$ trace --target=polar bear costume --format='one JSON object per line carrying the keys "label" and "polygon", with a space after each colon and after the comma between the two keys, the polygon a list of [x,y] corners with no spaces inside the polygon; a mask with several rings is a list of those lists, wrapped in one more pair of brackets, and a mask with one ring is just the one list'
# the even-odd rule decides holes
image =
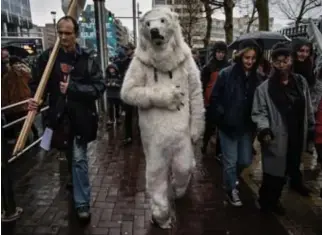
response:
{"label": "polar bear costume", "polygon": [[178,15],[167,8],[154,8],[143,15],[139,22],[139,43],[132,61],[126,74],[121,91],[121,97],[124,102],[139,108],[139,123],[143,148],[146,158],[146,186],[151,198],[152,221],[157,223],[162,228],[170,228],[172,219],[169,192],[173,192],[176,198],[182,197],[186,191],[195,162],[193,146],[203,135],[204,127],[204,105],[200,77],[200,73],[192,56],[191,50],[184,41],[178,19]]}

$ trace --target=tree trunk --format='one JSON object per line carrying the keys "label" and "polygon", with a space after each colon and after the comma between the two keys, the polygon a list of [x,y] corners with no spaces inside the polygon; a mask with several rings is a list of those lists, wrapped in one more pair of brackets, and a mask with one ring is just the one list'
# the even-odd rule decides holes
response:
{"label": "tree trunk", "polygon": [[233,11],[234,5],[235,5],[233,0],[224,0],[224,5],[225,19],[225,23],[224,27],[225,31],[226,43],[229,44],[233,41]]}
{"label": "tree trunk", "polygon": [[303,15],[305,8],[306,4],[306,0],[302,0],[302,2],[300,10],[298,15],[295,21],[295,27],[297,33],[298,31],[298,29],[299,25],[302,20]]}
{"label": "tree trunk", "polygon": [[250,31],[251,26],[253,23],[255,19],[256,9],[255,5],[254,4],[253,7],[252,14],[250,18],[247,26],[247,30],[246,33],[249,33]]}
{"label": "tree trunk", "polygon": [[259,31],[269,31],[269,4],[268,0],[256,0],[256,6],[258,14],[259,26]]}
{"label": "tree trunk", "polygon": [[212,10],[210,5],[208,4],[210,3],[205,2],[204,4],[206,16],[206,33],[203,41],[204,43],[204,48],[207,48],[209,44],[211,34],[212,24],[212,19],[211,14],[212,16]]}

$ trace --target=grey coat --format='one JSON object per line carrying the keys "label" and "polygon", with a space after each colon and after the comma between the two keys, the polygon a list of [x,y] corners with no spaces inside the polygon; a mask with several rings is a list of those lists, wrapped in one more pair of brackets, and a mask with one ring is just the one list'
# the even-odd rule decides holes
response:
{"label": "grey coat", "polygon": [[[270,129],[274,136],[274,138],[269,145],[261,145],[262,156],[263,172],[275,176],[285,177],[288,140],[288,135],[287,128],[276,106],[270,97],[268,90],[268,79],[256,89],[254,97],[252,112],[252,121],[256,124],[258,132],[266,129]],[[308,85],[306,81],[302,76],[297,77],[303,81],[303,91],[306,103],[305,108],[304,126],[303,151],[305,151],[307,146],[307,138],[308,130],[313,130],[314,126],[314,117]]]}

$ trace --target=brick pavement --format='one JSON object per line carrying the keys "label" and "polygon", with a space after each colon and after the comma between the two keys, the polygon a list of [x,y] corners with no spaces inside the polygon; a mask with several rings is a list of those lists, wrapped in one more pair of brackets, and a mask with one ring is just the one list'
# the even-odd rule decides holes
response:
{"label": "brick pavement", "polygon": [[274,235],[286,235],[287,233],[274,216],[262,216],[255,206],[252,192],[245,184],[241,184],[241,193],[245,206],[241,208],[233,208],[226,203],[224,194],[221,185],[221,171],[219,166],[212,157],[202,161],[198,155],[197,169],[194,173],[191,185],[186,196],[176,203],[177,219],[176,225],[172,230],[163,231],[150,225],[149,199],[145,192],[145,178],[144,173],[145,163],[141,148],[137,142],[126,148],[121,148],[118,140],[120,136],[118,131],[111,131],[107,133],[100,133],[98,141],[94,142],[89,149],[89,162],[90,178],[92,186],[92,222],[87,226],[81,226],[75,218],[75,214],[73,210],[69,193],[65,188],[67,177],[67,162],[60,160],[57,153],[45,154],[41,153],[37,155],[29,154],[13,164],[16,183],[15,188],[17,204],[25,209],[21,218],[14,225],[2,224],[2,233],[8,235],[12,234],[21,235],[46,234],[71,235],[98,235],[102,234],[109,235],[157,235],[162,234],[185,235]]}
{"label": "brick pavement", "polygon": [[[277,217],[281,223],[291,235],[322,235],[322,200],[319,196],[319,187],[322,186],[322,171],[319,175],[313,170],[316,165],[316,157],[306,153],[303,156],[303,163],[301,167],[302,169],[305,184],[312,190],[311,196],[307,198],[301,196],[289,190],[287,184],[284,189],[281,200],[287,211],[286,217]],[[259,153],[249,171],[244,172],[244,179],[253,192],[257,194],[261,181],[262,172],[261,171],[261,158]],[[260,154],[260,146],[258,142],[255,142],[255,147]]]}

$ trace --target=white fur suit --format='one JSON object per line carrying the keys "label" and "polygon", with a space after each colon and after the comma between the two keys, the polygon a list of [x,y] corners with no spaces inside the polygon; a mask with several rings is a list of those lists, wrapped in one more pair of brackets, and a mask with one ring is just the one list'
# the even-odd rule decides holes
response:
{"label": "white fur suit", "polygon": [[167,228],[171,226],[171,207],[169,201],[169,190],[174,192],[176,198],[182,197],[185,193],[190,179],[192,169],[195,164],[193,146],[202,136],[204,129],[204,105],[200,77],[200,73],[192,56],[191,51],[183,39],[177,15],[166,8],[155,8],[144,15],[140,20],[139,28],[140,32],[139,44],[125,77],[124,83],[121,92],[121,96],[124,102],[139,107],[139,121],[142,142],[146,159],[146,186],[152,200],[152,218],[161,228]]}

